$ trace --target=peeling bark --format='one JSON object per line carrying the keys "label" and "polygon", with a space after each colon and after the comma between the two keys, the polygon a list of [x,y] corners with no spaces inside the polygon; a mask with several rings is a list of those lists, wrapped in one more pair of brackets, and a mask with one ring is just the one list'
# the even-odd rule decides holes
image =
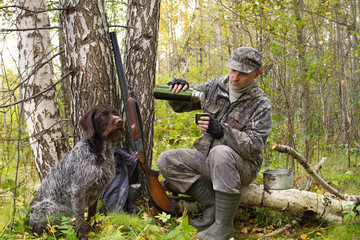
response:
{"label": "peeling bark", "polygon": [[127,26],[132,28],[128,28],[126,34],[124,59],[125,73],[130,87],[134,92],[136,98],[139,105],[143,125],[147,156],[147,163],[151,166],[154,125],[154,99],[152,93],[155,84],[156,64],[160,11],[160,0],[148,1],[143,0],[139,1],[129,0],[128,4],[127,19]]}
{"label": "peeling bark", "polygon": [[355,202],[338,199],[333,195],[322,195],[311,192],[294,189],[282,190],[273,190],[265,191],[262,185],[251,184],[249,187],[242,189],[242,195],[240,203],[249,206],[258,206],[271,207],[280,210],[286,210],[301,217],[335,222],[341,224],[343,223],[343,216],[342,211],[347,209],[347,205],[355,204],[353,203]]}
{"label": "peeling bark", "polygon": [[116,87],[115,68],[114,70],[110,39],[105,10],[105,0],[96,1],[74,0],[61,0],[60,3],[61,8],[67,8],[67,11],[62,11],[60,17],[61,24],[63,31],[65,45],[66,67],[70,70],[74,70],[74,73],[69,77],[72,99],[71,112],[71,116],[74,127],[74,142],[77,142],[82,136],[81,131],[78,125],[78,120],[90,107],[101,104],[107,104],[119,109],[118,89]]}
{"label": "peeling bark", "polygon": [[[41,180],[45,177],[50,168],[68,151],[69,146],[61,122],[55,87],[37,97],[27,101],[24,104],[24,110],[26,117],[27,127],[30,138],[30,142],[38,174]],[[19,59],[20,82],[24,82],[22,86],[22,93],[24,100],[45,90],[54,83],[54,74],[51,60],[51,53],[50,30],[36,30],[32,31],[20,31],[18,37]],[[35,29],[50,26],[48,12],[37,13],[18,9],[17,25],[21,29],[31,28]],[[22,0],[17,3],[28,10],[47,9],[46,1],[40,0],[36,0],[30,1]]]}

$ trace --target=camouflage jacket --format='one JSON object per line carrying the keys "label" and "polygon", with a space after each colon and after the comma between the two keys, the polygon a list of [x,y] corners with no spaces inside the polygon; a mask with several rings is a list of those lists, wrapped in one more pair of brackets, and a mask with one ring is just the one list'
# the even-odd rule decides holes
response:
{"label": "camouflage jacket", "polygon": [[[205,132],[202,136],[194,142],[194,146],[197,150],[207,154],[214,145],[227,145],[237,152],[242,158],[251,161],[258,170],[261,168],[262,160],[263,159],[262,152],[265,146],[266,141],[271,131],[272,124],[271,105],[269,100],[258,86],[257,81],[252,88],[241,96],[234,102],[230,104],[229,95],[229,76],[227,75],[219,79],[215,79],[202,83],[194,88],[204,92],[206,97],[202,104],[203,112],[209,113],[224,125],[224,136],[220,139],[213,138]],[[194,103],[184,103],[169,101],[170,105],[175,112],[182,112],[202,109],[200,102]]]}

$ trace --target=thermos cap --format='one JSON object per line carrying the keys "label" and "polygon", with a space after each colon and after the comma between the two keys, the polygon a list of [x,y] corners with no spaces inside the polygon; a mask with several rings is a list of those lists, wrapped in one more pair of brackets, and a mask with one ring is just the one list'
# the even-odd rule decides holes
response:
{"label": "thermos cap", "polygon": [[192,100],[194,97],[194,101],[199,101],[203,102],[205,98],[205,96],[204,92],[199,91],[195,90],[193,90],[192,93]]}

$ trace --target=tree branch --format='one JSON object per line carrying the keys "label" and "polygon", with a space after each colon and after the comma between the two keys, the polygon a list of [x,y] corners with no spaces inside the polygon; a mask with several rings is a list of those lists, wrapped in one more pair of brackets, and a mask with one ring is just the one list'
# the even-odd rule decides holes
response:
{"label": "tree branch", "polygon": [[40,92],[28,98],[20,100],[10,104],[4,105],[0,105],[0,108],[5,108],[13,106],[30,100],[35,98],[50,90],[55,86],[66,78],[76,70],[71,70],[71,71],[64,75],[61,79],[56,82],[52,84],[47,88]]}
{"label": "tree branch", "polygon": [[[317,174],[319,172],[326,160],[326,157],[325,157],[323,158],[322,158],[320,162],[315,166],[314,170]],[[312,181],[313,183],[313,178],[310,176],[306,185],[304,188],[305,191],[309,191],[311,189]]]}
{"label": "tree branch", "polygon": [[[34,75],[40,68],[51,61],[56,57],[61,54],[64,53],[64,50],[55,54],[48,59],[48,60],[44,62],[40,62],[44,59],[52,52],[52,50],[44,56],[35,64],[34,68],[29,75],[16,86],[12,89],[10,90],[9,88],[9,92],[14,92],[23,84],[27,81],[28,81],[30,77]],[[0,107],[4,105],[4,102]],[[33,67],[32,65],[31,67]],[[20,75],[22,75],[21,73]]]}
{"label": "tree branch", "polygon": [[117,27],[126,28],[137,29],[137,28],[129,26],[121,25],[108,25],[109,29],[111,27]]}
{"label": "tree branch", "polygon": [[51,27],[39,27],[33,28],[17,29],[0,29],[0,32],[9,32],[20,31],[18,32],[23,31],[28,31],[43,30],[56,29],[60,29],[60,27],[58,26],[55,26]]}
{"label": "tree branch", "polygon": [[282,227],[277,229],[274,231],[270,233],[265,234],[262,236],[266,238],[274,236],[289,229],[295,225],[299,223],[295,220],[292,220],[291,223],[289,223]]}
{"label": "tree branch", "polygon": [[0,9],[12,8],[16,8],[26,11],[34,13],[40,13],[52,11],[62,11],[71,9],[69,8],[57,8],[47,9],[43,9],[31,10],[24,7],[20,5],[9,5],[5,6],[0,6]]}
{"label": "tree branch", "polygon": [[333,194],[341,199],[351,201],[355,201],[356,199],[360,199],[360,196],[353,196],[345,194],[340,193],[340,192],[332,187],[323,180],[312,168],[306,159],[302,156],[294,149],[288,146],[277,144],[275,144],[272,148],[272,149],[282,153],[286,153],[288,154],[298,161],[303,167],[308,174],[319,184],[332,194]]}

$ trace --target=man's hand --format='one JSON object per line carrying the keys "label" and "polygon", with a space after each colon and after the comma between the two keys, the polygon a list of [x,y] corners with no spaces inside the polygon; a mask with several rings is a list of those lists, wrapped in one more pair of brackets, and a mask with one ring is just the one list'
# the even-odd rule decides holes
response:
{"label": "man's hand", "polygon": [[198,124],[200,128],[200,130],[206,132],[206,131],[209,127],[209,125],[210,117],[200,117],[200,121],[199,119]]}
{"label": "man's hand", "polygon": [[172,81],[168,82],[169,88],[169,90],[173,92],[174,93],[178,93],[182,90],[184,91],[189,88],[189,84],[186,80],[178,78],[174,78]]}
{"label": "man's hand", "polygon": [[198,124],[201,130],[206,132],[210,134],[213,137],[217,139],[219,139],[223,137],[224,133],[224,128],[220,122],[218,120],[211,116],[209,117],[205,116],[200,118],[200,121],[198,121]]}

